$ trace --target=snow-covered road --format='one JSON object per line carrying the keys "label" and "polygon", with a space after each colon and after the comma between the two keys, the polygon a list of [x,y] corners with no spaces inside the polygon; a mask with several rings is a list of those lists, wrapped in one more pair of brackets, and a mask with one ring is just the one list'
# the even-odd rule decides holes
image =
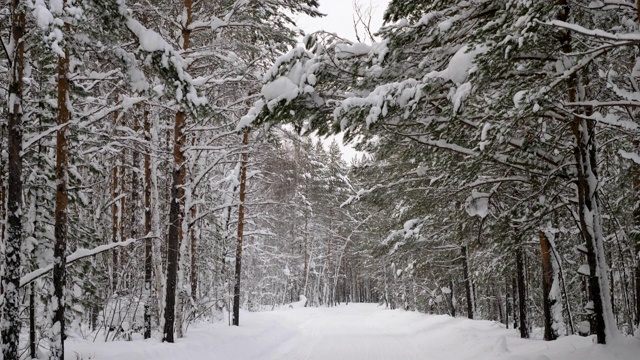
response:
{"label": "snow-covered road", "polygon": [[423,359],[425,347],[411,331],[400,312],[380,311],[374,306],[357,304],[353,304],[349,306],[342,306],[331,309],[320,309],[312,316],[296,323],[296,317],[292,311],[284,314],[283,324],[297,328],[294,336],[283,343],[278,349],[278,353],[266,354],[258,359],[303,359],[307,360],[340,359]]}
{"label": "snow-covered road", "polygon": [[551,343],[538,340],[521,340],[514,330],[508,330],[499,324],[487,321],[476,321],[446,316],[426,315],[413,312],[384,310],[373,304],[350,304],[329,308],[299,308],[257,313],[241,313],[241,327],[229,327],[224,324],[200,324],[189,329],[187,336],[173,344],[162,344],[156,340],[123,342],[95,343],[78,340],[67,340],[67,359],[86,359],[105,360],[110,359],[149,360],[286,360],[405,360],[417,359],[440,360],[547,360],[590,359],[622,360],[631,359],[640,349],[638,340],[625,339],[618,345],[605,347],[591,344],[590,338],[567,337]]}

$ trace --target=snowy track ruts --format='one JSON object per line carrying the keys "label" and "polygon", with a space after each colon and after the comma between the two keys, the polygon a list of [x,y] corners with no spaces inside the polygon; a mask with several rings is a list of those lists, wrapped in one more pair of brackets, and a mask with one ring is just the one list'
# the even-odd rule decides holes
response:
{"label": "snowy track ruts", "polygon": [[66,341],[67,359],[107,360],[123,359],[132,360],[325,360],[557,360],[579,359],[584,360],[625,360],[635,358],[640,349],[640,341],[631,338],[621,339],[619,344],[605,347],[592,344],[592,339],[573,336],[550,342],[520,339],[517,332],[492,321],[477,321],[440,315],[429,315],[398,310],[386,310],[374,304],[350,304],[327,308],[298,308],[256,313],[241,312],[241,327],[230,327],[222,323],[192,325],[183,339],[177,339],[175,344],[160,343],[157,339],[112,342],[108,343],[86,341],[72,336]]}

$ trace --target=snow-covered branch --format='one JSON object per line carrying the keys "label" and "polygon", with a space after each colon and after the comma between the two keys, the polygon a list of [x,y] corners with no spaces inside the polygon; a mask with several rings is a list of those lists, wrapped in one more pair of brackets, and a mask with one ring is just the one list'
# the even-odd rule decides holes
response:
{"label": "snow-covered branch", "polygon": [[[66,258],[66,264],[67,266],[79,260],[89,257],[114,249],[128,246],[140,240],[157,239],[157,237],[142,237],[144,238],[130,239],[120,242],[101,245],[93,249],[79,249],[77,250]],[[21,277],[20,282],[20,287],[23,287],[50,272],[53,268],[53,263],[45,267],[35,270]]]}

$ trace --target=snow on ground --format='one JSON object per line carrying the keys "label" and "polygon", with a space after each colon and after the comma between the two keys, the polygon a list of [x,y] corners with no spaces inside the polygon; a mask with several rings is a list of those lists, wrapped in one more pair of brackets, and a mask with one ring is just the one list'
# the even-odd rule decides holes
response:
{"label": "snow on ground", "polygon": [[186,337],[173,344],[160,343],[156,340],[101,343],[74,339],[66,341],[67,359],[82,359],[105,360],[116,359],[139,360],[145,359],[162,360],[215,360],[361,360],[409,360],[413,359],[444,360],[621,360],[636,359],[640,351],[640,340],[631,338],[620,339],[616,344],[604,346],[593,344],[592,339],[577,336],[565,337],[553,342],[520,339],[517,332],[494,322],[471,320],[440,315],[429,315],[398,310],[386,310],[374,304],[350,304],[329,308],[305,308],[297,307],[267,312],[253,313],[243,312],[240,317],[241,327],[230,327],[223,323],[195,325],[189,328]]}

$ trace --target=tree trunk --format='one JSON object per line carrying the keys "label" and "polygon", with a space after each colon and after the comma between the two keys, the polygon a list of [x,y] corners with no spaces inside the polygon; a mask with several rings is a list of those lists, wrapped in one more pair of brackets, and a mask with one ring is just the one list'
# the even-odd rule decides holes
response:
{"label": "tree trunk", "polygon": [[[196,223],[193,223],[190,228],[190,253],[191,257],[190,262],[190,276],[191,294],[191,298],[195,301],[197,294],[198,277],[197,266],[197,249],[198,229]],[[191,214],[190,219],[195,220],[198,215],[197,209],[197,205],[193,204],[191,210]]]}
{"label": "tree trunk", "polygon": [[494,287],[496,309],[498,313],[498,318],[500,322],[504,322],[505,321],[504,308],[502,304],[502,296],[499,285],[498,287]]}
{"label": "tree trunk", "polygon": [[[151,204],[151,230],[155,236],[160,238],[162,233],[160,226],[160,198],[158,176],[157,161],[155,157],[157,150],[161,145],[159,137],[160,124],[158,116],[155,116],[150,126],[151,133],[150,154],[151,155],[150,172]],[[165,247],[165,242],[153,242],[151,246],[151,261],[153,285],[153,290],[154,300],[153,305],[157,315],[157,325],[161,326],[161,321],[164,317],[164,300],[166,284],[166,278],[163,269],[163,259],[162,252]]]}
{"label": "tree trunk", "polygon": [[449,296],[450,312],[451,316],[454,317],[456,316],[456,309],[454,288],[454,284],[453,280],[450,280],[450,292]]}
{"label": "tree trunk", "polygon": [[[4,176],[0,181],[0,243],[4,244],[5,242],[6,222],[5,221],[7,212],[6,214],[7,189],[5,184],[5,180]],[[7,138],[5,131],[5,123],[0,124],[0,148],[9,148],[3,141]],[[6,170],[5,165],[5,158],[0,151],[0,173],[4,174],[8,174],[8,170]]]}
{"label": "tree trunk", "polygon": [[[132,163],[130,172],[131,176],[131,186],[130,190],[131,196],[131,201],[129,217],[131,229],[130,230],[130,238],[134,239],[138,238],[139,222],[138,214],[139,204],[139,177],[138,173],[139,165],[139,153],[137,149],[133,148],[131,151],[131,159]],[[136,112],[133,118],[133,124],[132,129],[137,136],[139,135],[140,129],[139,123],[142,109],[139,103],[136,107]]]}
{"label": "tree trunk", "polygon": [[[639,165],[634,163],[633,166],[633,183],[634,193],[636,197],[636,204],[633,213],[633,224],[635,228],[631,235],[635,242],[634,248],[635,262],[635,270],[634,274],[635,286],[635,309],[636,307],[635,318],[636,330],[640,328],[640,172]],[[640,0],[637,0],[636,4],[637,16],[639,22],[640,20]],[[640,148],[640,141],[634,139],[634,146],[636,150]]]}
{"label": "tree trunk", "polygon": [[517,282],[517,276],[511,278],[511,300],[513,315],[513,329],[517,329],[519,325],[518,317],[518,313],[516,308],[517,300],[516,302]]}
{"label": "tree trunk", "polygon": [[[144,338],[147,339],[151,337],[151,315],[150,311],[151,293],[152,269],[152,243],[151,239],[145,239],[145,254],[144,299]],[[152,151],[151,146],[147,150],[144,157],[144,181],[145,221],[145,236],[150,236],[152,233],[151,192],[152,183],[151,180],[151,153]],[[151,131],[151,125],[149,119],[149,112],[146,104],[143,112],[144,134],[147,144],[152,144]]]}
{"label": "tree trunk", "polygon": [[521,338],[529,338],[529,333],[527,317],[528,315],[528,311],[526,289],[526,284],[524,264],[524,259],[523,250],[519,247],[517,250],[516,260],[517,272],[518,296],[519,314],[519,326]]}
{"label": "tree trunk", "polygon": [[[66,253],[68,224],[67,212],[68,198],[68,145],[66,135],[69,118],[69,110],[67,105],[69,101],[69,49],[65,48],[65,57],[58,57],[58,95],[57,104],[58,108],[57,123],[60,127],[57,132],[56,143],[56,198],[54,232],[55,236],[53,276],[54,293],[51,302],[53,313],[53,325],[51,330],[50,359],[64,359],[65,317],[66,302],[65,297],[66,273]],[[65,27],[66,33],[70,35],[70,25],[66,22]]]}
{"label": "tree trunk", "polygon": [[[640,236],[638,240],[637,238],[634,250],[635,258],[635,290],[636,294],[635,298],[636,312],[636,328],[640,330]],[[640,224],[640,208],[638,214],[638,219]]]}
{"label": "tree trunk", "polygon": [[[608,268],[605,256],[602,231],[602,221],[598,196],[597,147],[595,139],[595,122],[586,120],[578,116],[572,116],[570,127],[574,140],[574,156],[576,161],[578,204],[578,210],[581,234],[586,243],[587,251],[587,260],[590,270],[588,278],[590,297],[594,307],[594,317],[596,328],[597,342],[605,345],[607,336],[616,333],[617,325],[613,317],[608,280],[607,276]],[[567,102],[574,102],[582,100],[578,93],[578,88],[588,89],[585,79],[581,80],[574,74],[568,78],[567,89]],[[561,38],[562,51],[567,54],[573,52],[571,31],[566,31]],[[560,21],[569,21],[570,7],[567,0],[561,0],[559,4],[564,5],[559,17]]]}
{"label": "tree trunk", "polygon": [[[119,174],[119,182],[120,186],[119,190],[118,221],[118,237],[119,241],[123,241],[126,239],[125,232],[126,225],[125,220],[126,211],[125,202],[127,192],[126,183],[126,149],[122,148],[120,151],[120,167],[118,168]],[[124,266],[128,263],[126,248],[115,249],[118,254],[118,277],[115,279],[120,288],[124,289],[128,289],[128,280],[125,276]]]}
{"label": "tree trunk", "polygon": [[[332,287],[332,276],[333,272],[332,255],[332,234],[328,232],[327,257],[327,288],[326,301],[328,306],[333,306]],[[329,210],[329,229],[331,230],[333,229],[332,220],[333,216],[332,207]]]}
{"label": "tree trunk", "polygon": [[242,143],[244,148],[242,154],[240,173],[239,205],[238,212],[238,231],[236,251],[235,276],[233,303],[233,325],[239,326],[240,289],[241,275],[241,268],[244,221],[244,207],[246,188],[246,173],[248,158],[248,150],[247,148],[249,136],[248,130],[243,133],[243,139]]}
{"label": "tree trunk", "polygon": [[[640,329],[640,164],[632,163],[633,171],[633,187],[635,198],[635,207],[633,211],[633,223],[634,231],[630,232],[630,236],[633,240],[634,244],[634,262],[635,270],[634,268],[635,291],[635,323],[636,329]],[[640,149],[640,141],[634,140],[634,146],[636,150]],[[640,14],[640,0],[638,3],[638,10]]]}
{"label": "tree trunk", "polygon": [[467,310],[467,315],[469,319],[474,319],[474,303],[472,283],[471,278],[469,273],[468,260],[467,246],[461,246],[461,255],[463,264],[463,273],[465,285],[466,294]]}
{"label": "tree trunk", "polygon": [[180,289],[177,292],[176,315],[176,319],[175,323],[176,329],[176,334],[178,338],[184,338],[183,329],[184,304],[185,294],[184,290]]}
{"label": "tree trunk", "polygon": [[178,267],[178,258],[179,250],[183,235],[182,230],[182,221],[184,217],[184,187],[186,172],[184,167],[185,159],[183,151],[184,137],[183,132],[184,128],[185,114],[181,111],[176,114],[174,130],[174,149],[173,153],[174,157],[173,184],[171,190],[171,200],[169,218],[170,225],[168,235],[167,258],[167,273],[165,307],[165,319],[163,341],[174,342],[174,328],[176,297],[176,291]]}
{"label": "tree trunk", "polygon": [[304,241],[304,247],[303,252],[304,250],[303,258],[304,262],[303,273],[303,279],[304,283],[303,288],[303,295],[307,297],[307,289],[309,269],[309,250],[308,227],[308,218],[307,211],[305,208],[304,229],[304,235],[303,233]]}
{"label": "tree trunk", "polygon": [[511,311],[511,305],[509,297],[510,293],[509,278],[509,276],[505,276],[505,325],[508,330],[509,326],[509,315]]}
{"label": "tree trunk", "polygon": [[[119,176],[118,163],[116,159],[112,172],[112,225],[112,243],[120,242],[119,235],[119,230],[120,226],[119,221],[120,218],[119,213],[120,212],[119,203],[117,199],[119,194]],[[117,275],[119,272],[119,250],[114,249],[112,252],[112,276],[111,281],[112,291],[115,295],[117,284]],[[115,110],[113,117],[114,129],[117,128],[117,123],[119,116],[119,112]],[[116,101],[118,100],[116,95]]]}
{"label": "tree trunk", "polygon": [[20,356],[18,352],[20,328],[20,296],[19,292],[22,236],[23,231],[21,222],[22,204],[22,160],[21,155],[23,131],[22,133],[23,111],[21,106],[24,89],[24,55],[25,45],[23,39],[25,32],[26,20],[20,0],[12,0],[12,18],[11,29],[12,43],[16,45],[13,53],[9,89],[10,105],[8,109],[8,167],[7,224],[5,248],[5,267],[2,279],[2,287],[4,291],[4,300],[2,306],[2,322],[0,326],[1,330],[3,359],[8,360],[18,360]]}
{"label": "tree trunk", "polygon": [[[554,315],[552,310],[559,300],[552,293],[552,287],[555,279],[553,266],[552,263],[553,262],[551,250],[551,245],[546,235],[543,231],[539,231],[539,239],[541,248],[542,260],[542,277],[543,299],[544,327],[544,340],[549,341],[557,339],[559,335],[557,327],[554,326]],[[555,285],[559,290],[559,283]]]}
{"label": "tree trunk", "polygon": [[35,282],[31,282],[29,288],[29,352],[32,359],[37,359],[37,351],[36,353],[37,346],[36,337],[35,304]]}
{"label": "tree trunk", "polygon": [[[172,177],[171,198],[169,220],[170,224],[168,236],[167,255],[167,273],[164,321],[163,341],[174,343],[174,328],[176,297],[176,290],[178,270],[178,258],[183,236],[182,224],[185,214],[184,202],[186,175],[184,147],[185,143],[185,112],[181,109],[176,113],[174,127],[174,144],[173,148],[174,166]],[[189,26],[192,20],[192,0],[184,0],[184,5],[186,16],[183,20],[181,37],[183,50],[188,50],[190,46],[190,33]]]}
{"label": "tree trunk", "polygon": [[[37,359],[36,316],[35,283],[31,282],[29,286],[29,352],[32,359]],[[36,214],[30,225],[32,230],[31,235],[34,239],[38,237],[38,223],[37,216],[39,209],[41,191],[40,189],[36,189],[31,199],[33,206],[33,213]],[[40,156],[42,156],[42,145],[39,145],[38,154],[38,170],[40,173],[44,173],[44,171]],[[34,248],[31,253],[32,259],[36,259],[37,255]],[[31,271],[36,270],[37,266],[36,264],[32,264]],[[41,187],[44,184],[38,183]]]}

